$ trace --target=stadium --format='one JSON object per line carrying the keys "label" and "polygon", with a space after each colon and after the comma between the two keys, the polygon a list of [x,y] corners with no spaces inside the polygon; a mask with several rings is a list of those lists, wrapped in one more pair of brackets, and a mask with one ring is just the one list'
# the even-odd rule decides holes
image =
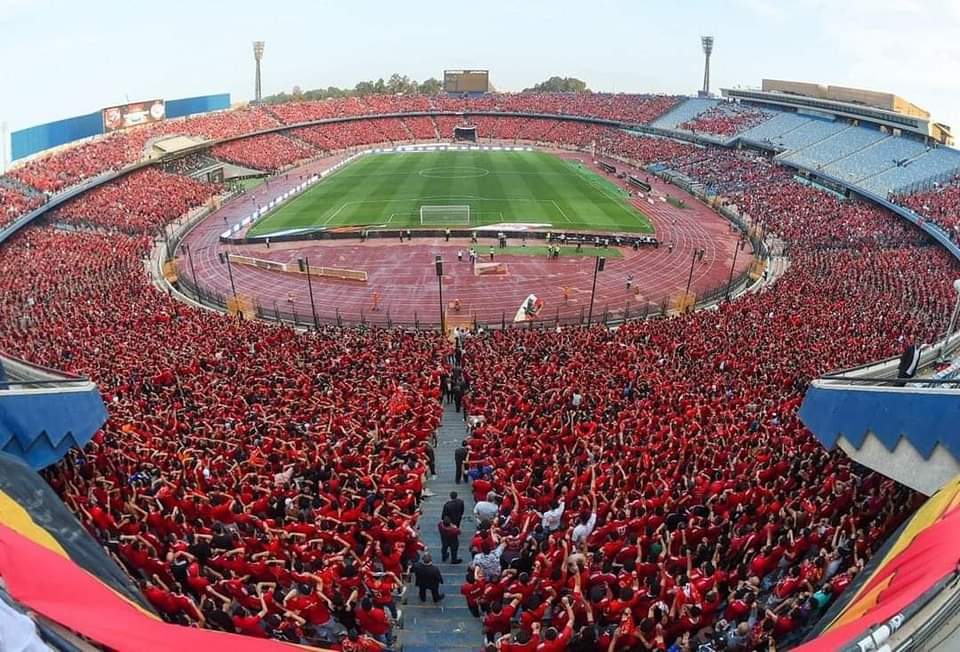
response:
{"label": "stadium", "polygon": [[0,188],[0,648],[7,650],[544,650],[958,650],[960,515],[956,335],[960,290],[960,158],[948,127],[911,102],[887,92],[774,79],[750,89],[709,87],[713,37],[704,36],[704,85],[691,95],[538,89],[504,93],[493,86],[497,70],[443,70],[442,82],[397,92],[365,88],[323,99],[261,94],[264,42],[254,42],[254,96],[213,95],[131,102],[9,133]]}

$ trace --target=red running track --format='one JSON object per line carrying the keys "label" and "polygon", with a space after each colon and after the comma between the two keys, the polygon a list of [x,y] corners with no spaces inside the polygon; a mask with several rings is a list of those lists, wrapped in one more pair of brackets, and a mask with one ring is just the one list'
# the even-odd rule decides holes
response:
{"label": "red running track", "polygon": [[[345,267],[368,272],[367,284],[313,277],[314,298],[319,319],[330,322],[339,314],[344,321],[376,323],[439,323],[439,301],[434,255],[444,256],[443,296],[447,306],[459,299],[463,315],[488,323],[499,323],[504,316],[508,323],[529,293],[544,299],[543,320],[577,321],[588,310],[594,266],[593,257],[564,257],[551,261],[542,256],[506,256],[495,258],[508,264],[507,276],[475,276],[469,262],[457,263],[457,250],[463,250],[465,262],[469,241],[418,238],[402,243],[392,239],[305,241],[270,245],[220,245],[218,237],[228,225],[239,221],[255,207],[297,185],[301,178],[331,166],[338,158],[314,162],[271,180],[269,184],[234,200],[199,224],[186,238],[200,285],[228,297],[231,291],[227,270],[216,255],[223,251],[291,263],[300,257],[309,256],[311,266]],[[605,270],[598,277],[593,319],[607,311],[618,317],[627,309],[632,316],[655,309],[685,290],[694,251],[702,247],[706,252],[703,262],[694,263],[691,290],[698,295],[726,284],[738,235],[724,218],[676,187],[651,179],[656,198],[652,206],[643,199],[634,202],[651,219],[662,244],[659,248],[620,248],[624,258],[608,258]],[[232,265],[237,293],[251,298],[268,311],[295,312],[303,323],[312,318],[306,277]],[[735,276],[747,268],[751,260],[749,248],[738,256]],[[658,198],[667,195],[682,199],[688,208],[679,209]],[[485,261],[493,241],[488,239],[475,246]],[[192,274],[187,262],[180,251],[179,274]],[[627,290],[627,275],[634,276],[633,289]],[[557,154],[585,159],[588,154]],[[379,295],[377,311],[373,311],[374,295]]]}

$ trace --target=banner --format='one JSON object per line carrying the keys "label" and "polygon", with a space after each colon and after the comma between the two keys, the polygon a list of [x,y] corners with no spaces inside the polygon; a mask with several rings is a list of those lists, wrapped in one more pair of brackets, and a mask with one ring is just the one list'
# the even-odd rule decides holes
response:
{"label": "banner", "polygon": [[532,320],[536,318],[543,308],[543,301],[534,294],[530,294],[523,302],[517,311],[514,318],[514,322],[522,322]]}
{"label": "banner", "polygon": [[105,108],[102,112],[104,132],[109,132],[137,125],[158,122],[165,119],[165,104],[163,100],[157,99],[148,101],[133,103]]}

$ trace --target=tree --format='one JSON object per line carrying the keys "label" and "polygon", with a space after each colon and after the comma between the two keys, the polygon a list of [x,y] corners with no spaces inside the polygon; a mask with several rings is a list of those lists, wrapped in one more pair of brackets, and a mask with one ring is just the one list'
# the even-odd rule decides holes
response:
{"label": "tree", "polygon": [[419,84],[417,88],[418,93],[426,95],[436,95],[443,91],[443,86],[441,81],[432,77]]}
{"label": "tree", "polygon": [[415,82],[411,82],[410,78],[405,75],[394,73],[389,79],[386,84],[387,91],[391,94],[403,94],[412,92],[410,88],[415,88]]}
{"label": "tree", "polygon": [[353,94],[362,96],[366,95],[370,95],[375,93],[374,87],[374,83],[371,81],[362,81],[358,82],[354,88]]}
{"label": "tree", "polygon": [[554,92],[577,93],[585,93],[590,91],[587,87],[585,82],[577,78],[553,76],[546,80],[537,84],[531,88],[525,89],[525,92]]}

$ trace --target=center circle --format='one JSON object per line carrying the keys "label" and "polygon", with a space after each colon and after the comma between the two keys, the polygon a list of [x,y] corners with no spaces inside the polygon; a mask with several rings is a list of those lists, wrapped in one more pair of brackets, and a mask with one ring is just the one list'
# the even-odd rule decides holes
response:
{"label": "center circle", "polygon": [[426,168],[419,171],[420,175],[428,178],[457,179],[481,177],[488,175],[491,172],[486,168],[466,166],[454,168],[440,167]]}

